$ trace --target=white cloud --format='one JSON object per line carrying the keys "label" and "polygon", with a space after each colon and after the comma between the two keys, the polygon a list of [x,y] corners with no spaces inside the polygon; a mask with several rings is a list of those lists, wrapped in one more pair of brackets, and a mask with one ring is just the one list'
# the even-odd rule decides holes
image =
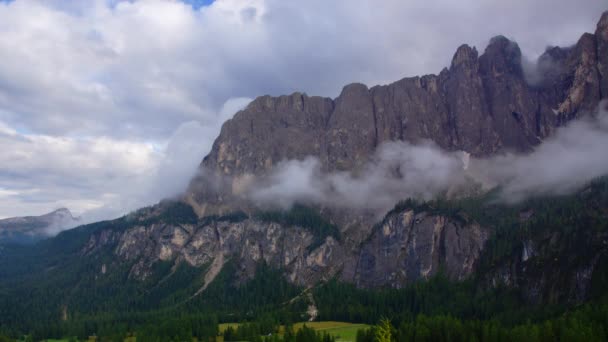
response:
{"label": "white cloud", "polygon": [[0,215],[5,216],[41,214],[59,207],[68,207],[78,213],[104,204],[101,199],[105,192],[122,192],[125,185],[134,186],[156,168],[163,156],[155,152],[150,145],[103,137],[77,138],[30,134],[15,134],[7,136],[0,135],[0,143],[3,147],[3,152],[0,156],[0,185],[9,196],[0,197]]}
{"label": "white cloud", "polygon": [[288,208],[297,202],[319,204],[324,206],[373,210],[382,215],[399,201],[410,197],[428,200],[451,189],[465,184],[466,180],[462,153],[447,153],[430,141],[416,145],[404,142],[389,142],[380,146],[371,160],[356,174],[349,172],[323,173],[318,158],[310,157],[303,160],[291,160],[279,164],[268,177],[256,180],[246,195],[260,205],[267,205]]}
{"label": "white cloud", "polygon": [[173,196],[184,190],[199,165],[202,156],[207,154],[222,122],[251,101],[246,98],[236,98],[228,100],[218,114],[218,119],[214,125],[203,126],[194,120],[180,125],[164,145],[159,147],[152,143],[136,142],[108,137],[93,137],[79,138],[17,133],[12,130],[10,135],[0,135],[0,143],[6,151],[0,155],[0,217],[34,215],[47,212],[65,206],[77,214],[84,214],[84,220],[89,221],[119,216],[142,206],[153,204],[161,199]]}
{"label": "white cloud", "polygon": [[[501,33],[518,41],[526,54],[536,55],[548,44],[573,44],[583,31],[592,31],[605,3],[600,0],[588,0],[584,4],[566,0],[514,1],[396,1],[347,1],[219,0],[198,10],[176,0],[115,1],[93,0],[85,2],[71,1],[15,0],[0,3],[0,135],[4,152],[0,159],[0,185],[9,191],[38,189],[38,193],[0,199],[0,215],[38,214],[65,205],[76,212],[98,207],[115,205],[115,212],[174,193],[200,161],[218,132],[221,123],[250,98],[265,94],[277,95],[299,90],[314,95],[335,96],[346,82],[359,81],[371,84],[388,82],[407,76],[438,71],[448,64],[457,46],[462,43],[474,44],[481,50],[492,35]],[[155,186],[151,184],[157,179],[163,180]]]}
{"label": "white cloud", "polygon": [[87,6],[78,3],[58,5],[47,1],[17,0],[0,6],[0,106],[4,111],[0,118],[12,124],[20,124],[45,134],[99,134],[146,138],[166,138],[183,122],[197,120],[204,123],[215,120],[215,114],[227,99],[240,96],[253,97],[267,93],[278,94],[299,90],[334,97],[346,82],[360,81],[372,84],[393,81],[403,76],[437,72],[448,64],[456,47],[465,42],[483,48],[490,36],[501,33],[518,40],[525,51],[535,56],[548,44],[573,44],[583,31],[591,31],[605,4],[601,1],[588,1],[584,5],[570,1],[511,1],[507,7],[501,1],[471,2],[435,1],[421,3],[410,1],[345,1],[329,2],[317,0],[302,2],[220,0],[196,10],[184,3],[169,0],[125,1],[109,6],[105,0],[90,1]]}
{"label": "white cloud", "polygon": [[597,117],[584,119],[572,122],[558,130],[555,135],[547,139],[531,153],[525,156],[510,154],[494,157],[488,160],[478,160],[471,164],[470,171],[479,179],[488,185],[499,185],[503,187],[502,196],[509,201],[518,201],[531,195],[548,194],[566,194],[581,187],[591,180],[608,174],[608,160],[605,156],[608,143],[608,110],[601,107],[607,104],[601,104]]}

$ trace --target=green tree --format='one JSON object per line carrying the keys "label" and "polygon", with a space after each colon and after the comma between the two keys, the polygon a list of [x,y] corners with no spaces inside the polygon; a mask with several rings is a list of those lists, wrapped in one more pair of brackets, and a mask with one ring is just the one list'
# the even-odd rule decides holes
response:
{"label": "green tree", "polygon": [[392,340],[392,330],[393,328],[390,321],[386,318],[382,318],[384,319],[381,319],[375,332],[374,338],[374,342],[391,342]]}

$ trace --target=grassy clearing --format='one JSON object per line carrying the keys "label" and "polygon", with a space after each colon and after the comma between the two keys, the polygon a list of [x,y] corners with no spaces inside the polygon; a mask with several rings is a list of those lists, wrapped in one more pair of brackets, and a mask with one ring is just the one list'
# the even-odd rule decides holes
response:
{"label": "grassy clearing", "polygon": [[295,330],[299,329],[305,324],[307,326],[319,331],[327,333],[335,337],[337,342],[353,342],[356,340],[356,336],[357,330],[362,329],[368,328],[370,326],[363,324],[356,324],[344,322],[326,321],[320,322],[314,322],[298,323],[293,326]]}
{"label": "grassy clearing", "polygon": [[[320,322],[302,322],[294,324],[294,330],[297,331],[305,325],[318,331],[327,333],[335,337],[337,342],[355,342],[357,330],[369,328],[369,325],[363,324],[357,324],[345,322],[327,321],[322,321]],[[219,332],[222,333],[229,327],[236,329],[240,323],[223,323],[219,325]],[[279,334],[282,335],[284,331],[284,326],[279,327]]]}
{"label": "grassy clearing", "polygon": [[239,323],[221,323],[218,328],[220,333],[222,333],[229,327],[233,327],[231,328],[235,329],[241,324]]}

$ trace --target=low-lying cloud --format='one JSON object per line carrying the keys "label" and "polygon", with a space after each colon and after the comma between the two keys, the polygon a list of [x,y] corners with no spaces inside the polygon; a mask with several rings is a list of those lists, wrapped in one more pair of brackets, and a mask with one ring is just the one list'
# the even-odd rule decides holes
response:
{"label": "low-lying cloud", "polygon": [[475,160],[468,171],[478,180],[489,186],[502,186],[502,198],[508,201],[517,201],[533,195],[541,195],[564,194],[574,191],[595,178],[608,174],[608,161],[606,148],[608,147],[608,111],[603,107],[596,116],[583,118],[573,122],[557,131],[555,135],[546,140],[531,153],[527,155],[510,154],[499,156],[486,160]]}
{"label": "low-lying cloud", "polygon": [[475,188],[488,190],[495,187],[501,187],[500,197],[506,202],[515,202],[534,195],[563,194],[574,191],[595,178],[608,174],[608,160],[605,156],[608,143],[608,112],[603,109],[595,116],[575,121],[557,131],[555,135],[542,143],[531,153],[526,155],[509,153],[485,159],[474,159],[464,152],[446,152],[431,142],[415,145],[404,142],[392,142],[382,145],[367,165],[357,174],[346,172],[322,173],[320,160],[312,156],[302,160],[291,160],[280,163],[270,175],[253,183],[249,193],[250,199],[263,206],[275,206],[287,208],[297,202],[331,206],[386,211],[401,199],[412,198],[427,200],[437,196],[458,196]]}
{"label": "low-lying cloud", "polygon": [[391,207],[400,199],[411,197],[430,199],[455,184],[464,183],[464,153],[448,153],[443,151],[432,142],[415,145],[404,142],[392,142],[382,145],[369,163],[356,175],[350,172],[340,172],[325,174],[321,171],[321,163],[316,157],[309,157],[301,161],[295,160],[283,162],[269,176],[253,186],[250,195],[253,200],[264,205],[273,205],[287,208],[296,202],[313,203],[331,206],[365,209],[385,209]]}

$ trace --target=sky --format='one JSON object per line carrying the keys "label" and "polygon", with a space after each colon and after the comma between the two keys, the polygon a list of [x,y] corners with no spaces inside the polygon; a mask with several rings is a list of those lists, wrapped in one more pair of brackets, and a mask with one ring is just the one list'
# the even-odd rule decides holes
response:
{"label": "sky", "polygon": [[379,1],[191,0],[187,1],[153,0],[126,1],[15,0],[0,2],[0,198],[0,217],[38,215],[63,207],[95,219],[114,217],[182,192],[219,132],[222,123],[257,96],[287,94],[298,91],[335,98],[345,84],[356,81],[371,85],[388,83],[404,77],[438,72],[448,65],[457,47],[465,42],[482,52],[491,36],[502,34],[518,42],[525,56],[533,60],[548,46],[574,44],[583,32],[593,32],[602,11],[608,9],[605,0],[515,0],[511,1],[475,0]]}

